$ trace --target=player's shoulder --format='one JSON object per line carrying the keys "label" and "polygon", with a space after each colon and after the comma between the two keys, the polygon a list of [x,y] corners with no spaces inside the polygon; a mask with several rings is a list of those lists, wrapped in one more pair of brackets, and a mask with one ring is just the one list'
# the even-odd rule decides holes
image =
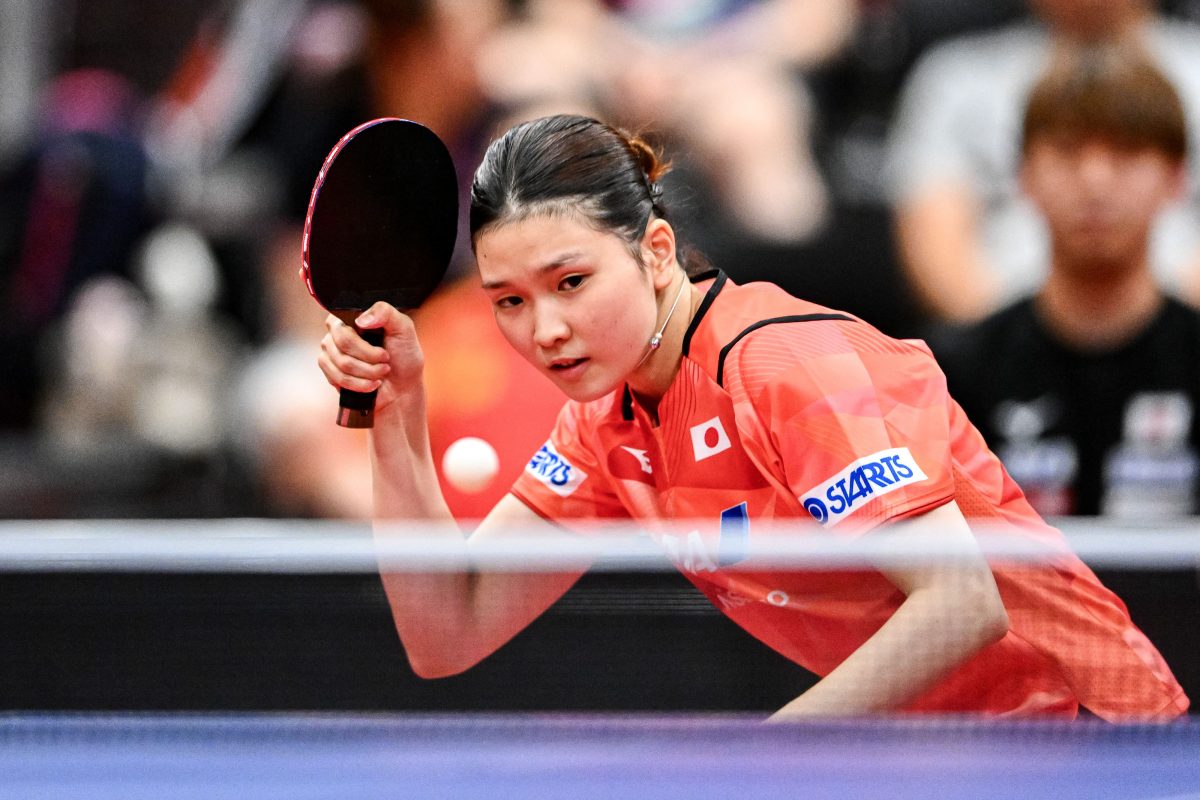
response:
{"label": "player's shoulder", "polygon": [[851,315],[796,298],[773,284],[756,282],[738,285],[721,272],[710,284],[685,336],[683,347],[684,355],[702,365],[711,373],[718,372],[720,363],[746,340],[761,337],[761,332],[776,326],[802,322],[849,321],[854,319]]}
{"label": "player's shoulder", "polygon": [[727,281],[703,317],[694,322],[688,357],[700,363],[719,385],[737,391],[750,391],[784,373],[805,370],[810,372],[837,368],[838,356],[850,356],[881,361],[887,356],[919,354],[928,359],[928,351],[921,343],[891,338],[852,314],[795,298],[771,284],[753,283],[740,286]]}
{"label": "player's shoulder", "polygon": [[689,351],[697,347],[722,345],[746,332],[780,320],[798,318],[812,319],[833,315],[846,320],[850,315],[792,296],[775,284],[763,282],[736,284],[721,272],[712,282],[692,323],[685,349]]}

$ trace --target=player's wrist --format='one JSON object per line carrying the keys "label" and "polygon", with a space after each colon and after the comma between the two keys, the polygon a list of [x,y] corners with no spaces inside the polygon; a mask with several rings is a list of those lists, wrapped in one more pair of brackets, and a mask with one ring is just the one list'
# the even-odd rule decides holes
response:
{"label": "player's wrist", "polygon": [[375,413],[377,424],[385,424],[392,428],[392,433],[401,432],[408,438],[412,438],[412,434],[419,432],[423,438],[427,429],[426,412],[426,396],[423,383],[418,376],[418,380],[407,380],[391,384],[389,391],[377,402]]}

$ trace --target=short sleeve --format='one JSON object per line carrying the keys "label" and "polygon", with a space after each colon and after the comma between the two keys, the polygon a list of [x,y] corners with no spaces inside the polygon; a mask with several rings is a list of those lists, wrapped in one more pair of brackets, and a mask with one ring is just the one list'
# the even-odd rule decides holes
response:
{"label": "short sleeve", "polygon": [[795,326],[779,326],[774,342],[751,343],[741,356],[758,420],[767,430],[787,484],[809,514],[831,532],[854,534],[935,508],[954,498],[949,401],[945,378],[928,349],[921,344],[890,339],[860,323],[806,323],[825,327],[819,347],[801,347],[793,364],[765,378],[752,375],[756,349],[775,353],[774,363],[779,363],[778,351]]}
{"label": "short sleeve", "polygon": [[511,489],[511,493],[544,518],[560,522],[572,519],[596,519],[628,517],[628,513],[612,486],[612,482],[595,457],[595,448],[591,443],[594,436],[586,405],[570,401],[561,410],[549,438],[533,455]]}

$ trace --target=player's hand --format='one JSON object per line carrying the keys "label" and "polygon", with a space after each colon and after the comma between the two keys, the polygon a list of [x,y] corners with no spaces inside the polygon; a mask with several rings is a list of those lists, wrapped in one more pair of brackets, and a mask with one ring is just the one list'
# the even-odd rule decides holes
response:
{"label": "player's hand", "polygon": [[326,333],[321,342],[318,364],[329,383],[336,388],[362,392],[378,391],[375,407],[377,414],[403,394],[422,391],[421,381],[424,359],[411,317],[380,301],[358,317],[355,323],[362,329],[382,329],[384,333],[383,347],[376,347],[364,340],[353,327],[331,314],[325,319]]}

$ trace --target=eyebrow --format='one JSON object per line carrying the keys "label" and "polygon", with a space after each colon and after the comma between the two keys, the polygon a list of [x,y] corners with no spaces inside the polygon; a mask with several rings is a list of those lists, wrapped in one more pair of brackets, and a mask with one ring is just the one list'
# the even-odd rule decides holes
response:
{"label": "eyebrow", "polygon": [[[569,251],[557,256],[547,263],[537,268],[536,273],[537,277],[541,277],[565,265],[569,264],[582,258],[584,254],[582,251]],[[489,281],[483,282],[482,287],[485,291],[507,287],[510,282],[501,280],[502,281]]]}

